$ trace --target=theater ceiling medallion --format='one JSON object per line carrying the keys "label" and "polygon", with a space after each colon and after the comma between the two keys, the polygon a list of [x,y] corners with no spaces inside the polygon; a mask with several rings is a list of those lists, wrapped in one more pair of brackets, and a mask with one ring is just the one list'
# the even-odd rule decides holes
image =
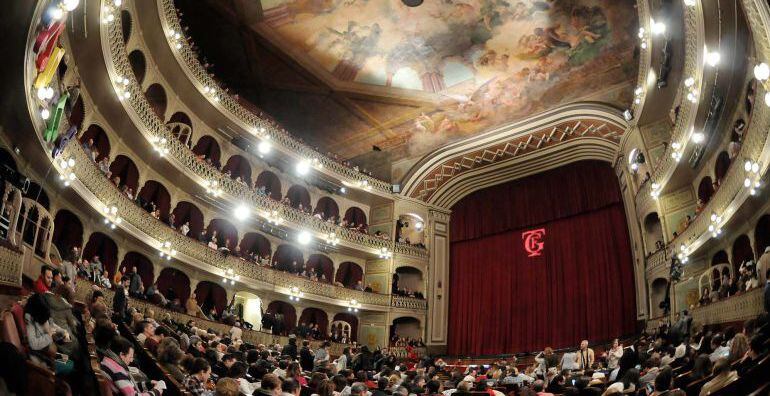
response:
{"label": "theater ceiling medallion", "polygon": [[555,148],[562,144],[580,139],[590,138],[603,140],[615,146],[619,144],[625,130],[625,125],[591,117],[572,119],[536,129],[530,133],[520,134],[504,141],[486,147],[468,150],[443,161],[423,173],[415,183],[415,174],[407,182],[404,190],[408,196],[428,202],[432,202],[433,195],[442,187],[459,176],[472,170],[477,170],[530,154],[549,148]]}

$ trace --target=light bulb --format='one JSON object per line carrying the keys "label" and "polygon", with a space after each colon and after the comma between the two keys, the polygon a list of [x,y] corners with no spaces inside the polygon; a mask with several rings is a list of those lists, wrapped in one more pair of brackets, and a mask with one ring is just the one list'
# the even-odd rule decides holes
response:
{"label": "light bulb", "polygon": [[272,147],[271,143],[266,140],[262,140],[258,145],[258,152],[261,154],[266,154],[270,152]]}
{"label": "light bulb", "polygon": [[715,51],[716,52],[707,52],[705,58],[707,64],[713,67],[714,67],[718,64],[721,59],[721,57],[720,53]]}
{"label": "light bulb", "polygon": [[770,78],[770,67],[765,63],[761,63],[754,66],[753,70],[755,78],[756,78],[761,81],[764,81]]}
{"label": "light bulb", "polygon": [[303,160],[296,164],[296,170],[299,175],[305,175],[309,172],[310,168],[310,164],[308,160]]}
{"label": "light bulb", "polygon": [[80,2],[80,0],[63,0],[61,4],[67,11],[71,11],[75,10],[78,6]]}
{"label": "light bulb", "polygon": [[251,214],[251,210],[245,205],[244,204],[240,204],[234,211],[234,217],[240,221],[243,221],[249,218]]}
{"label": "light bulb", "polygon": [[46,108],[45,108],[41,110],[41,117],[43,120],[47,120],[50,116],[50,111]]}
{"label": "light bulb", "polygon": [[693,142],[698,143],[696,144],[702,143],[705,139],[705,134],[702,132],[696,132],[692,134],[692,138]]}
{"label": "light bulb", "polygon": [[310,233],[306,231],[302,231],[297,235],[297,240],[300,244],[305,245],[309,244],[311,241],[312,237]]}

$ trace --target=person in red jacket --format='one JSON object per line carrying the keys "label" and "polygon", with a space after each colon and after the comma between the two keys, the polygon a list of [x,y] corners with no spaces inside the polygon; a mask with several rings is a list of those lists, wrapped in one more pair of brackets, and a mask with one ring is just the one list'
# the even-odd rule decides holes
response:
{"label": "person in red jacket", "polygon": [[53,279],[53,272],[52,268],[46,265],[41,268],[40,276],[39,277],[34,284],[34,291],[41,294],[48,292],[51,287]]}

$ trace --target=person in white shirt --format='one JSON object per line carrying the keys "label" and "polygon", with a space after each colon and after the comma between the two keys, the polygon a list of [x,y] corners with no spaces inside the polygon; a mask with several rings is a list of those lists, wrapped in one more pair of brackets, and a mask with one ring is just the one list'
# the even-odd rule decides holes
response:
{"label": "person in white shirt", "polygon": [[576,370],[578,367],[576,360],[577,353],[573,352],[566,352],[562,357],[561,366],[563,370]]}
{"label": "person in white shirt", "polygon": [[242,337],[242,331],[240,328],[240,322],[236,321],[235,325],[229,330],[231,340],[236,341],[236,340],[240,340]]}
{"label": "person in white shirt", "polygon": [[608,369],[613,370],[618,367],[619,360],[623,355],[623,346],[620,344],[618,339],[614,339],[611,349],[607,353],[607,360],[608,364],[607,365]]}
{"label": "person in white shirt", "polygon": [[187,236],[188,235],[190,231],[189,222],[185,222],[179,229],[182,234],[183,235]]}

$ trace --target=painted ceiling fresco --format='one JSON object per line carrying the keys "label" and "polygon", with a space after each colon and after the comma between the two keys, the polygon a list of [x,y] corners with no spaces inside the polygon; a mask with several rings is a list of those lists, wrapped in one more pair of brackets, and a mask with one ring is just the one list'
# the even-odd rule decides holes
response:
{"label": "painted ceiling fresco", "polygon": [[264,15],[261,27],[272,29],[284,47],[292,47],[294,54],[301,53],[337,80],[359,84],[398,88],[399,94],[430,93],[432,106],[423,107],[407,121],[392,127],[387,139],[374,134],[371,143],[393,152],[394,160],[422,155],[442,145],[545,110],[564,103],[597,95],[611,87],[634,80],[636,76],[636,61],[634,57],[636,14],[633,0],[431,0],[416,8],[405,7],[399,0],[262,0]]}

